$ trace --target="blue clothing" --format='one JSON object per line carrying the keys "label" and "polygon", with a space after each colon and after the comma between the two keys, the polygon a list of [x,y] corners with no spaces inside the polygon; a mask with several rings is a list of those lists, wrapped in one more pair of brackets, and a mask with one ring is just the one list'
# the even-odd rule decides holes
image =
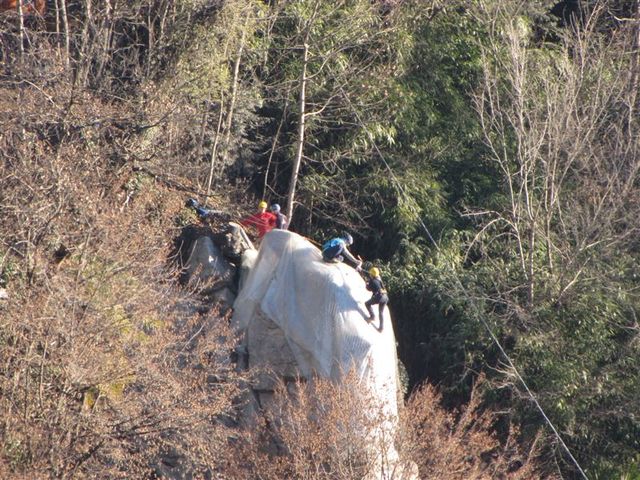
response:
{"label": "blue clothing", "polygon": [[202,207],[198,206],[194,208],[196,212],[200,217],[205,217],[209,215],[210,212],[206,209]]}
{"label": "blue clothing", "polygon": [[206,219],[224,215],[223,212],[216,210],[211,210],[204,207],[200,205],[198,201],[192,198],[189,198],[186,203],[186,206],[193,208],[201,220],[206,220]]}
{"label": "blue clothing", "polygon": [[330,240],[325,243],[322,248],[322,256],[325,261],[330,261],[335,259],[341,255],[346,248],[346,244],[344,240],[338,237]]}
{"label": "blue clothing", "polygon": [[341,262],[346,258],[347,260],[357,266],[361,265],[361,262],[352,255],[347,248],[346,240],[340,237],[336,237],[326,242],[322,248],[322,257],[325,262]]}

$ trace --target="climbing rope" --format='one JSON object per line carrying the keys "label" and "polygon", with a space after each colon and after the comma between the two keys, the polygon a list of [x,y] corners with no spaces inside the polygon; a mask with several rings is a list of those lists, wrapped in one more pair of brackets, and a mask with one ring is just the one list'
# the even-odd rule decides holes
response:
{"label": "climbing rope", "polygon": [[[498,348],[533,403],[549,427],[572,462],[585,480],[589,480],[587,476],[574,456],[564,441],[557,429],[547,415],[531,390],[519,372],[514,363],[501,344],[489,325],[483,317],[479,308],[473,300],[466,292],[459,278],[455,277],[456,285],[467,299],[472,307],[475,315],[481,322],[491,338]],[[371,141],[374,149],[385,166],[396,186],[403,196],[408,199],[413,199],[405,191],[396,175],[373,139],[371,133],[363,121],[349,98],[341,88],[343,95],[355,116],[359,124],[371,137]],[[422,219],[418,217],[418,221],[438,252],[440,248]]]}

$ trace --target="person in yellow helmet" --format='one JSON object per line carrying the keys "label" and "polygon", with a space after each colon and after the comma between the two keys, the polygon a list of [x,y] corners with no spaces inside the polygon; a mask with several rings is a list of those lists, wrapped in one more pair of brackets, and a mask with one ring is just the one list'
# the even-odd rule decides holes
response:
{"label": "person in yellow helmet", "polygon": [[378,329],[381,333],[383,329],[383,311],[389,300],[387,294],[387,292],[381,278],[379,269],[376,267],[372,267],[369,271],[369,279],[366,284],[367,290],[372,291],[372,298],[365,302],[365,305],[369,314],[368,322],[374,321],[375,317],[372,306],[378,303],[379,307],[379,325]]}
{"label": "person in yellow helmet", "polygon": [[257,229],[259,238],[261,238],[267,233],[274,228],[276,221],[276,216],[272,213],[266,211],[268,205],[266,201],[263,200],[259,202],[258,207],[259,211],[256,213],[247,217],[240,221],[241,224],[246,227],[253,227]]}

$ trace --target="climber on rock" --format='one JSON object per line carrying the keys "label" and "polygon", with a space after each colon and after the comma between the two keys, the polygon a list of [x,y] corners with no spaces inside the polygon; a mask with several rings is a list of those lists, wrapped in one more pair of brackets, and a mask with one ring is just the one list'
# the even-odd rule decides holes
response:
{"label": "climber on rock", "polygon": [[387,294],[387,292],[381,279],[379,268],[373,267],[368,271],[368,279],[366,285],[367,290],[372,291],[372,296],[369,300],[365,302],[365,305],[369,314],[368,322],[372,322],[375,318],[372,306],[378,303],[379,307],[379,325],[378,329],[381,333],[383,329],[383,311],[389,300]]}
{"label": "climber on rock", "polygon": [[270,207],[271,212],[275,215],[275,228],[284,230],[288,230],[288,220],[286,216],[281,212],[281,208],[279,204],[273,203]]}
{"label": "climber on rock", "polygon": [[259,238],[261,238],[276,226],[276,216],[272,213],[266,211],[267,207],[267,203],[263,200],[258,204],[259,211],[256,213],[247,217],[240,221],[240,224],[246,227],[253,227],[257,229]]}
{"label": "climber on rock", "polygon": [[330,263],[337,263],[342,262],[346,259],[354,265],[357,271],[360,271],[362,262],[354,257],[349,251],[347,247],[353,244],[353,237],[347,233],[342,236],[334,238],[325,243],[322,248],[322,257],[325,262]]}

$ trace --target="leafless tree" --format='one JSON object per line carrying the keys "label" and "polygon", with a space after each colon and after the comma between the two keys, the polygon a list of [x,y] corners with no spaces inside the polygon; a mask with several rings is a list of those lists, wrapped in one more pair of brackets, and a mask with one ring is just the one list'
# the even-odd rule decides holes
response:
{"label": "leafless tree", "polygon": [[[392,37],[396,26],[382,17],[378,5],[374,2],[335,2],[330,4],[315,0],[303,2],[285,2],[272,9],[271,20],[274,24],[280,22],[292,22],[295,26],[295,32],[287,32],[287,37],[274,42],[273,63],[288,65],[278,84],[267,86],[272,95],[284,98],[295,124],[295,135],[291,145],[292,154],[290,176],[288,184],[286,213],[290,221],[294,215],[297,191],[302,170],[314,156],[309,147],[316,140],[315,135],[335,124],[354,124],[353,107],[350,102],[358,103],[358,99],[363,100],[359,106],[369,110],[375,101],[367,98],[367,91],[363,88],[369,76],[385,74],[385,56],[389,47],[386,41]],[[347,10],[351,13],[348,18],[342,16]],[[272,31],[278,29],[266,28],[273,35]]]}
{"label": "leafless tree", "polygon": [[482,12],[490,27],[488,47],[483,54],[484,82],[476,97],[476,105],[491,157],[501,174],[507,200],[506,209],[469,213],[485,219],[475,240],[485,239],[489,243],[507,237],[515,246],[522,277],[527,304],[532,305],[538,292],[546,288],[549,295],[557,301],[579,282],[590,280],[589,267],[597,256],[618,247],[623,248],[638,231],[639,200],[636,187],[640,170],[640,154],[637,117],[633,112],[635,93],[633,75],[626,74],[632,66],[633,29],[623,29],[607,38],[595,29],[598,9],[582,24],[577,23],[556,48],[539,49],[530,43],[530,28],[518,14],[519,2],[508,2]]}

